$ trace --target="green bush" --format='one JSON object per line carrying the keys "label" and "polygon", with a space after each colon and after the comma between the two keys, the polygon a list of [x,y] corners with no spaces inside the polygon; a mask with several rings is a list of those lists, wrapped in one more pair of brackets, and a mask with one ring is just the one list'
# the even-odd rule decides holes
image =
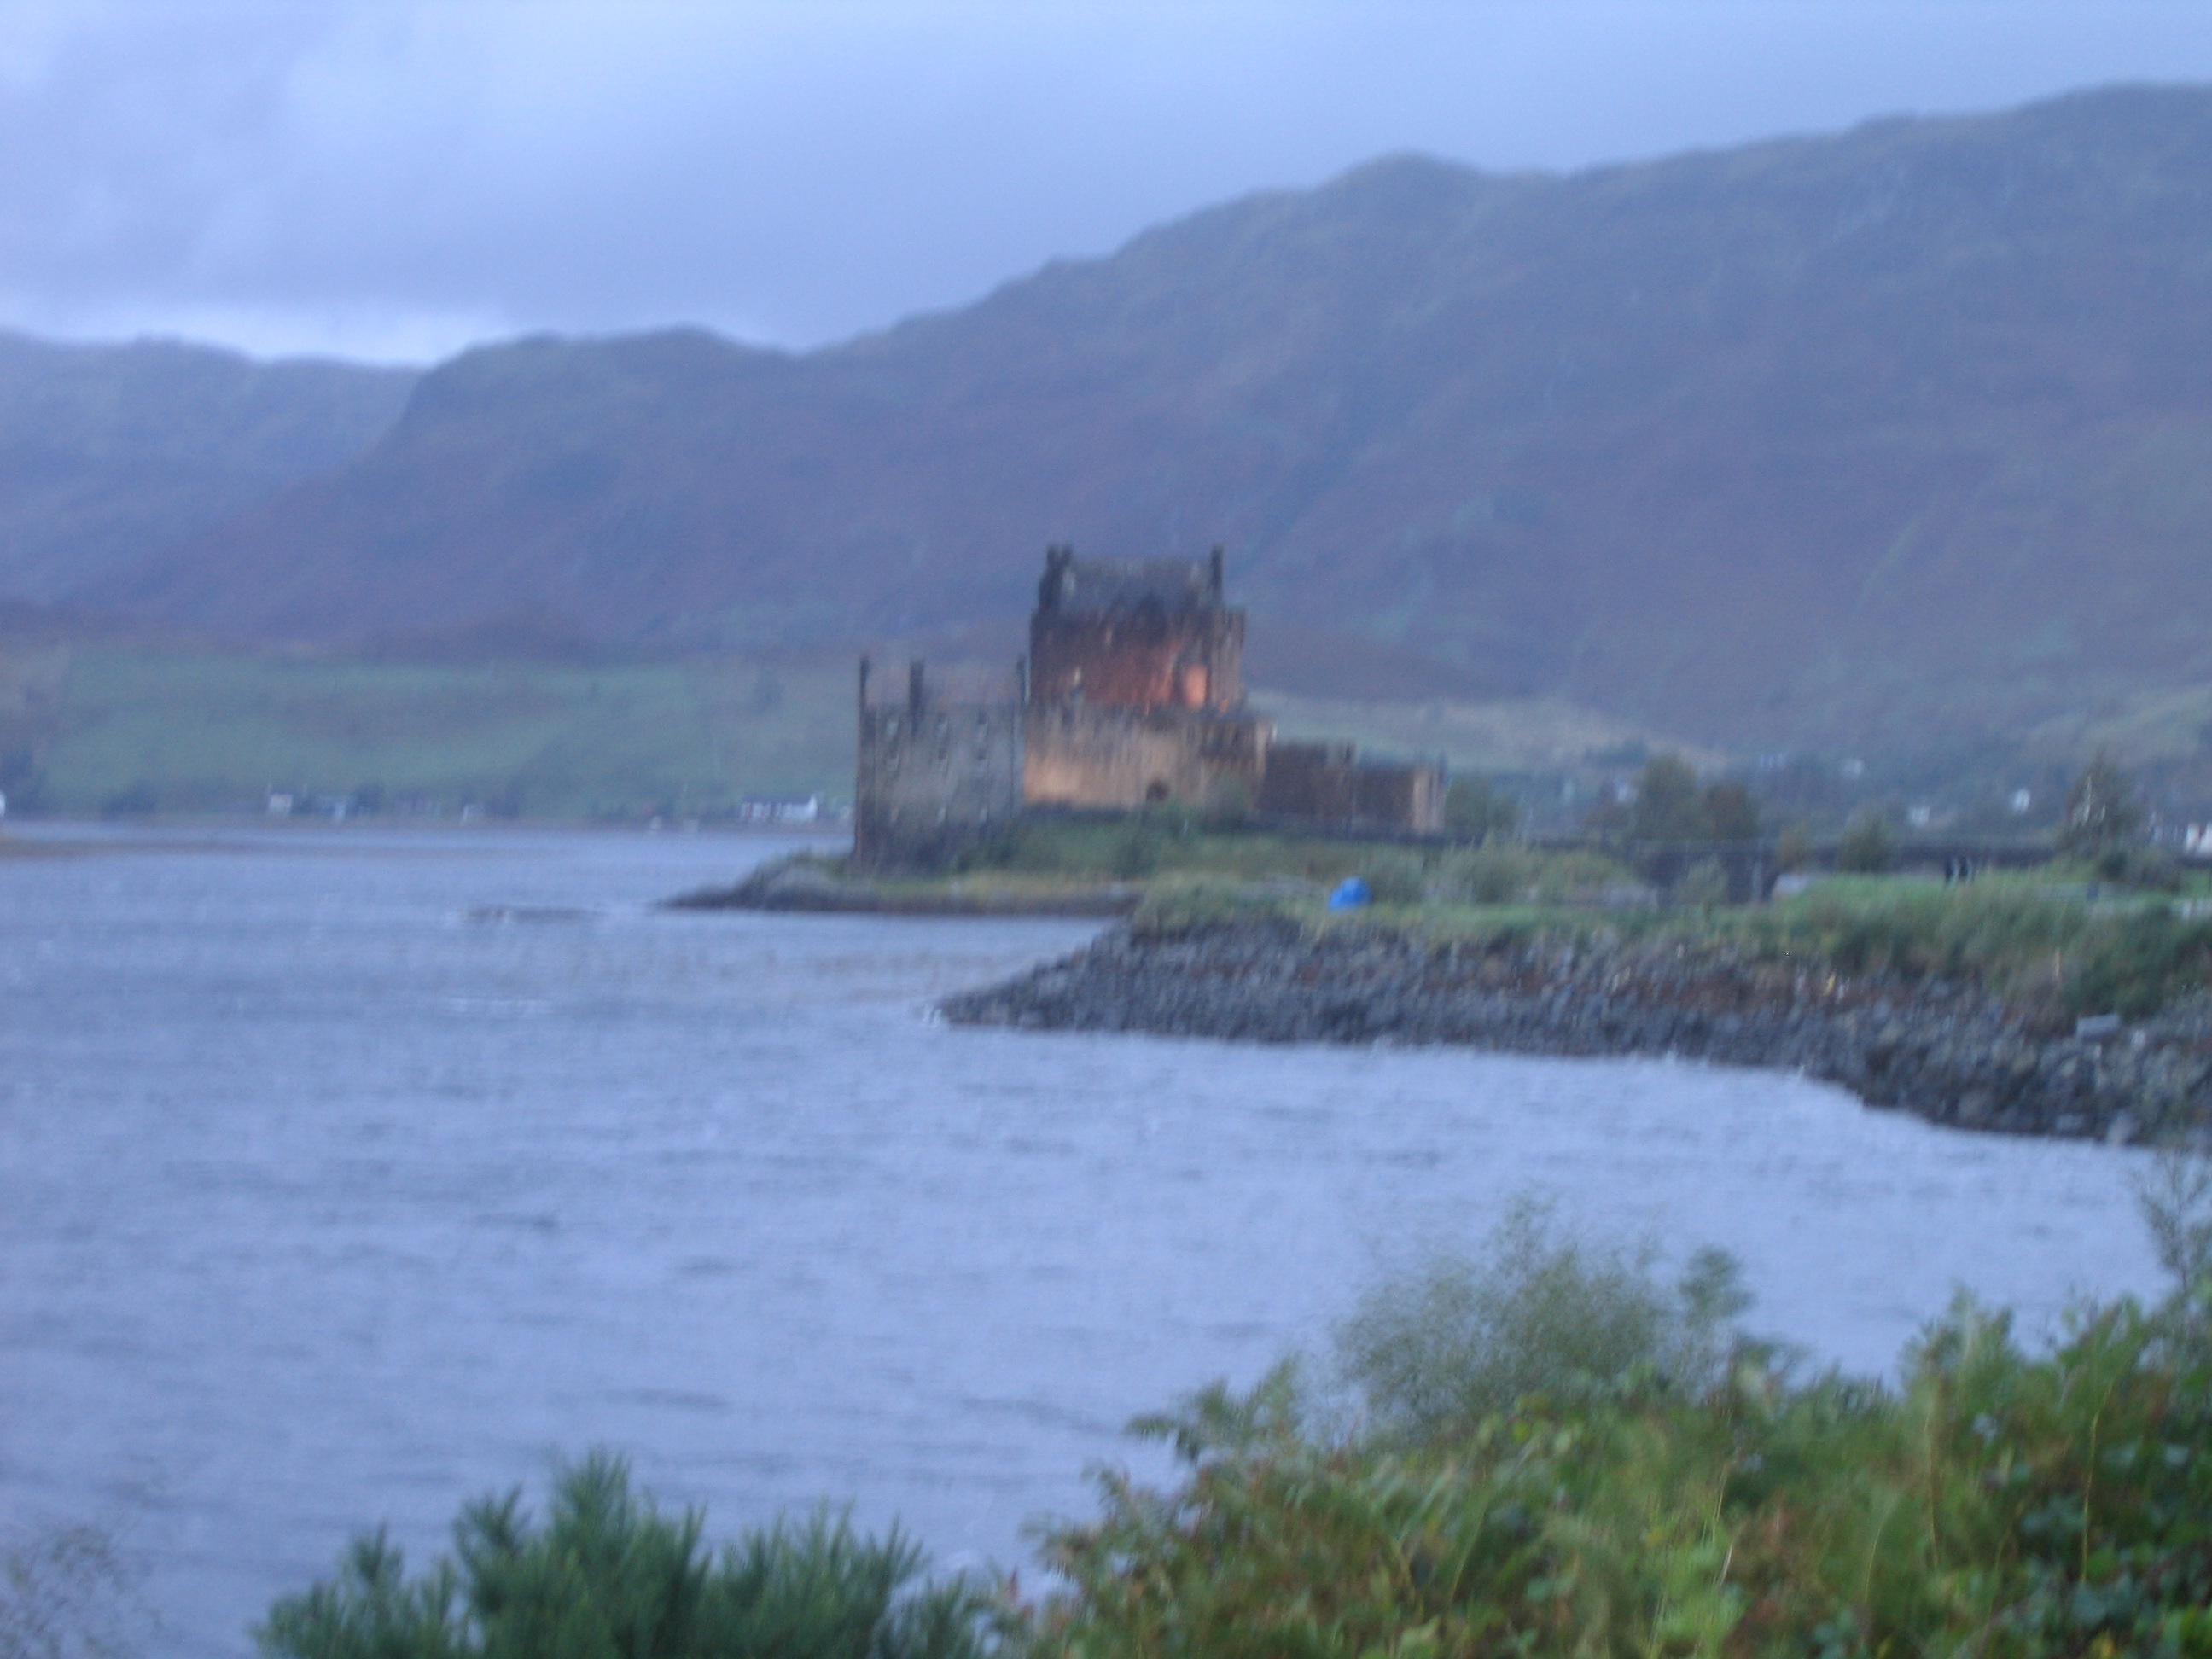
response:
{"label": "green bush", "polygon": [[1157,824],[1148,817],[1137,817],[1128,822],[1115,847],[1109,867],[1111,875],[1126,880],[1152,875],[1159,869],[1167,840]]}
{"label": "green bush", "polygon": [[1492,788],[1483,778],[1469,775],[1453,778],[1447,787],[1443,812],[1445,826],[1455,836],[1478,842],[1511,835],[1522,817],[1520,803],[1503,790]]}
{"label": "green bush", "polygon": [[1710,829],[1694,768],[1679,756],[1663,755],[1651,760],[1639,774],[1627,819],[1631,838],[1641,842],[1690,842],[1708,839]]}
{"label": "green bush", "polygon": [[1909,1349],[1898,1387],[1793,1370],[1742,1345],[1661,1387],[1671,1300],[1637,1261],[1540,1249],[1520,1267],[1510,1240],[1503,1261],[1463,1271],[1496,1304],[1470,1317],[1477,1296],[1401,1291],[1389,1323],[1422,1342],[1414,1372],[1447,1379],[1490,1372],[1508,1330],[1551,1331],[1531,1351],[1551,1357],[1524,1376],[1437,1400],[1382,1375],[1377,1420],[1333,1428],[1287,1367],[1243,1397],[1218,1386],[1139,1431],[1172,1441],[1186,1474],[1164,1492],[1106,1476],[1099,1519],[1050,1534],[1046,1555],[1066,1584],[1034,1618],[1033,1651],[1076,1659],[1152,1659],[1156,1656],[1973,1656],[1973,1659],[2212,1654],[2212,1372],[2203,1337],[2175,1302],[2081,1309],[2049,1352],[2024,1349],[2006,1318],[1962,1299]]}
{"label": "green bush", "polygon": [[1948,887],[1927,881],[1840,878],[1823,883],[1790,901],[1728,916],[1725,927],[1762,955],[1793,963],[1810,963],[1849,975],[1892,975],[1909,980],[1941,976],[1976,983],[2031,1006],[2044,1003],[2071,1013],[2112,1012],[2139,1018],[2212,985],[2212,919],[2185,920],[2164,901],[2127,900],[2115,905],[2086,903],[2076,895],[2033,880],[1992,876],[1964,886]]}
{"label": "green bush", "polygon": [[1531,1395],[1561,1401],[1647,1386],[1701,1391],[1733,1340],[1729,1323],[1747,1306],[1736,1264],[1722,1252],[1700,1252],[1680,1285],[1669,1287],[1653,1276],[1654,1250],[1598,1245],[1560,1231],[1547,1209],[1524,1202],[1513,1207],[1478,1258],[1441,1256],[1370,1290],[1338,1334],[1339,1357],[1372,1420],[1395,1437],[1430,1443],[1462,1431]]}
{"label": "green bush", "polygon": [[2136,1199],[2160,1262],[2175,1282],[2171,1308],[2191,1314],[2200,1324],[2212,1294],[2212,1158],[2175,1146],[2162,1148],[2149,1168],[2137,1174],[2135,1185]]}
{"label": "green bush", "polygon": [[1850,873],[1875,874],[1887,871],[1895,854],[1886,817],[1876,809],[1863,809],[1852,817],[1838,847],[1838,869]]}
{"label": "green bush", "polygon": [[881,1540],[855,1536],[845,1522],[818,1515],[806,1525],[755,1531],[714,1558],[702,1546],[699,1514],[667,1515],[632,1491],[623,1463],[598,1454],[559,1477],[546,1522],[537,1526],[520,1511],[519,1492],[470,1505],[457,1527],[457,1553],[413,1580],[381,1532],[356,1541],[335,1578],[276,1604],[254,1636],[270,1659],[969,1659],[986,1651],[994,1605],[962,1581],[919,1588],[921,1552],[895,1531]]}
{"label": "green bush", "polygon": [[1433,886],[1437,896],[1448,902],[1486,905],[1496,905],[1521,902],[1530,896],[1534,883],[1534,861],[1523,849],[1498,846],[1449,854],[1439,862]]}
{"label": "green bush", "polygon": [[[1435,1261],[1369,1293],[1340,1337],[1360,1414],[1337,1410],[1287,1361],[1243,1395],[1218,1383],[1134,1429],[1171,1445],[1182,1473],[1165,1491],[1105,1471],[1097,1518],[1043,1534],[1052,1588],[1029,1607],[990,1600],[962,1583],[920,1585],[918,1553],[903,1540],[864,1540],[830,1518],[754,1534],[713,1557],[696,1514],[663,1515],[603,1455],[563,1474],[543,1526],[507,1497],[465,1511],[454,1554],[412,1580],[380,1535],[359,1541],[335,1579],[277,1604],[257,1636],[264,1654],[301,1659],[665,1659],[711,1655],[801,1659],[1869,1659],[2212,1656],[2212,1163],[2173,1153],[2138,1188],[2172,1293],[2075,1308],[2054,1343],[2031,1350],[2005,1316],[1961,1297],[1910,1346],[1893,1385],[1803,1370],[1737,1328],[1746,1301],[1726,1256],[1701,1251],[1677,1285],[1657,1276],[1656,1251],[1582,1240],[1526,1202],[1510,1212],[1480,1255]],[[61,1578],[106,1586],[106,1557],[64,1554]],[[0,1653],[75,1654],[38,1634]]]}
{"label": "green bush", "polygon": [[1668,895],[1672,902],[1688,908],[1709,909],[1728,902],[1729,882],[1727,868],[1717,859],[1706,858],[1693,862],[1675,882]]}
{"label": "green bush", "polygon": [[2106,752],[2100,750],[2072,784],[2065,802],[2057,838],[2061,852],[2093,860],[2120,852],[2139,837],[2143,813],[2134,781]]}
{"label": "green bush", "polygon": [[1757,805],[1746,785],[1738,780],[1723,779],[1705,787],[1702,799],[1708,835],[1716,841],[1744,842],[1756,839],[1761,830]]}
{"label": "green bush", "polygon": [[1421,903],[1427,892],[1428,867],[1425,860],[1417,853],[1400,851],[1377,851],[1370,854],[1361,863],[1358,874],[1367,882],[1373,901],[1378,904],[1412,905]]}
{"label": "green bush", "polygon": [[2145,1017],[2162,1007],[2183,989],[2202,988],[2212,975],[2212,927],[2203,921],[2185,922],[2163,905],[2146,908],[2127,918],[2124,924],[2086,928],[2074,970],[2063,987],[2065,1005],[2075,1012],[2114,1012],[2132,1019]]}

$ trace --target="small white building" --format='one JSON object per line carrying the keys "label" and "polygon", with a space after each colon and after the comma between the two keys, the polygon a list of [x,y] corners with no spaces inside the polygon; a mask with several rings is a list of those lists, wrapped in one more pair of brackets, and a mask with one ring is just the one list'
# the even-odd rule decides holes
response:
{"label": "small white building", "polygon": [[823,817],[819,796],[811,794],[802,798],[745,798],[740,801],[737,812],[738,822],[747,823],[787,824],[814,823]]}

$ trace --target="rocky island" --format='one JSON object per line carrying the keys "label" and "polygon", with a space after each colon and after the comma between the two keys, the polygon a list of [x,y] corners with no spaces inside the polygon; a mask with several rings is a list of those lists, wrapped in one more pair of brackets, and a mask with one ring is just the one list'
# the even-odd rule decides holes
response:
{"label": "rocky island", "polygon": [[1364,921],[1318,927],[1285,915],[1139,921],[1109,930],[1083,951],[941,1005],[951,1022],[1031,1029],[1125,1031],[1263,1042],[1448,1043],[1553,1055],[1677,1055],[1725,1064],[1788,1068],[1844,1086],[1870,1106],[1903,1109],[1943,1125],[2021,1134],[2159,1140],[2201,1135],[2212,1090],[2212,1014],[2201,997],[2181,1000],[2144,1018],[2071,1015],[2052,997],[1997,991],[1980,974],[1917,972],[1901,964],[1851,973],[1765,939],[1662,927],[1640,935],[1505,928],[1472,937],[1432,937],[1413,927]]}

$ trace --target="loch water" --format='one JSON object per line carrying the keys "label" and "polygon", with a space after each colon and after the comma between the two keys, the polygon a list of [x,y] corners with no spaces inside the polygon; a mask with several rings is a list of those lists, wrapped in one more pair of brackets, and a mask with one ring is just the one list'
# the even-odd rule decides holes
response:
{"label": "loch water", "polygon": [[1087,1512],[1086,1465],[1149,1460],[1121,1426],[1217,1376],[1248,1382],[1291,1347],[1316,1348],[1371,1274],[1424,1249],[1475,1242],[1516,1194],[1547,1193],[1580,1225],[1727,1246],[1759,1298],[1751,1323],[1852,1368],[1876,1371],[1963,1285],[2051,1326],[2069,1296],[2156,1286],[2129,1187],[2140,1152],[1943,1132],[1796,1078],[1653,1060],[1564,1061],[1433,1050],[1285,1048],[947,1028],[932,999],[1079,945],[1095,923],[668,913],[655,900],[735,875],[788,842],[704,835],[270,830],[25,830],[56,855],[0,858],[0,1529],[103,1526],[137,1569],[163,1653],[235,1656],[270,1600],[325,1575],[349,1535],[380,1521],[421,1560],[466,1498],[541,1480],[556,1456],[609,1446],[662,1498],[707,1505],[710,1535],[830,1500],[872,1526],[896,1517],[945,1565],[1021,1564],[1030,1517]]}

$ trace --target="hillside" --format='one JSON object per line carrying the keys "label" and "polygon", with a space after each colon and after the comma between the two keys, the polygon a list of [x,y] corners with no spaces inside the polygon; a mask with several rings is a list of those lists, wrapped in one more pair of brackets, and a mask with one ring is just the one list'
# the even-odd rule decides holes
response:
{"label": "hillside", "polygon": [[54,344],[0,331],[0,599],[52,603],[202,533],[281,489],[345,464],[362,453],[397,417],[416,377],[414,372],[318,362],[256,362],[227,351],[161,341],[110,346]]}
{"label": "hillside", "polygon": [[915,638],[1011,654],[1047,540],[1109,555],[1231,549],[1234,589],[1253,610],[1253,678],[1311,696],[1543,696],[1726,745],[1910,741],[1928,732],[2010,730],[2212,674],[2212,91],[2124,88],[1982,118],[1918,120],[1559,177],[1494,177],[1417,157],[1382,161],[1316,190],[1247,198],[1147,234],[1107,259],[1053,264],[969,307],[805,356],[752,350],[695,331],[604,340],[532,339],[469,353],[425,377],[396,427],[341,472],[295,487],[123,578],[79,591],[176,623],[336,642],[532,611],[624,641],[736,649]]}

